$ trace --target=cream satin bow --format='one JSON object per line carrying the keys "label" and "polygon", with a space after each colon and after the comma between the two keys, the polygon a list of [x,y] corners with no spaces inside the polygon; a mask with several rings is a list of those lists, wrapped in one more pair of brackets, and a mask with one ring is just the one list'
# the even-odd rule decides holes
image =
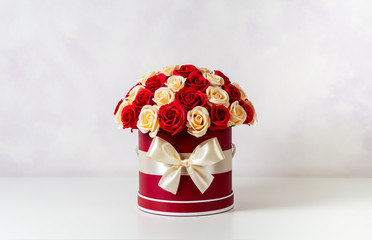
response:
{"label": "cream satin bow", "polygon": [[159,137],[155,137],[152,142],[146,156],[150,159],[158,162],[168,164],[169,166],[168,170],[164,173],[158,184],[161,188],[176,195],[180,180],[182,167],[185,167],[187,171],[194,183],[202,194],[206,191],[214,179],[213,175],[204,169],[204,166],[212,165],[224,159],[225,157],[217,139],[218,138],[212,138],[205,141],[198,145],[191,154],[189,158],[182,160],[179,154],[171,144]]}

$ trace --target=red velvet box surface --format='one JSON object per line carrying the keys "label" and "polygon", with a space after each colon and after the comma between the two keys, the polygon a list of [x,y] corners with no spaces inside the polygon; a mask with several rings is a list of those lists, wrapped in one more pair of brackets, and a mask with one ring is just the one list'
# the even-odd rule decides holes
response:
{"label": "red velvet box surface", "polygon": [[[139,180],[138,207],[142,210],[152,213],[166,215],[183,216],[204,215],[222,212],[229,210],[233,207],[232,174],[231,170],[225,172],[213,174],[214,178],[208,189],[202,194],[192,180],[190,176],[186,175],[182,175],[180,181],[178,189],[176,194],[171,193],[157,186],[162,176],[144,173],[139,170]],[[232,147],[232,134],[231,127],[223,130],[209,131],[205,135],[199,138],[193,136],[187,133],[187,131],[183,131],[173,136],[165,131],[159,131],[157,136],[167,141],[176,149],[178,153],[192,153],[195,148],[201,143],[206,140],[216,137],[221,147],[225,154],[230,154],[229,161],[231,161]],[[147,152],[153,139],[148,134],[144,134],[139,131],[138,145],[139,151]]]}

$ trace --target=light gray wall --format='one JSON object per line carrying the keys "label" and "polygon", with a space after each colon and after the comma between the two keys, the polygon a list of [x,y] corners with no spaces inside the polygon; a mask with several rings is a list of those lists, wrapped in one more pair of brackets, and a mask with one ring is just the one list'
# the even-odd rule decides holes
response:
{"label": "light gray wall", "polygon": [[241,126],[234,129],[234,140],[238,149],[234,164],[234,174],[250,176],[312,176],[341,177],[372,176],[372,5],[370,1],[286,1],[275,1],[1,1],[0,14],[0,176],[120,176],[137,173],[137,164],[135,152],[137,138],[135,133],[117,129],[113,119],[113,111],[116,103],[143,74],[151,70],[157,70],[166,65],[190,63],[199,66],[222,70],[231,80],[240,83],[256,107],[259,121],[254,127]]}

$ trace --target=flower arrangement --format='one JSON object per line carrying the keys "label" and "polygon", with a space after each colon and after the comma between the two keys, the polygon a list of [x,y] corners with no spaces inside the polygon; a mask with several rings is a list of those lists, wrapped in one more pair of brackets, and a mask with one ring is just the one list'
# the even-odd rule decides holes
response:
{"label": "flower arrangement", "polygon": [[170,133],[172,136],[186,129],[188,133],[196,137],[201,137],[209,130],[213,131],[243,124],[252,125],[256,120],[256,113],[251,101],[249,101],[245,93],[237,83],[231,83],[228,77],[218,70],[212,71],[205,68],[201,68],[191,65],[177,65],[173,66],[168,66],[157,72],[149,72],[140,79],[135,86],[131,88],[124,98],[119,101],[114,112],[116,122],[123,128],[139,129],[143,134],[148,133],[152,138],[156,136],[159,130],[163,130]]}

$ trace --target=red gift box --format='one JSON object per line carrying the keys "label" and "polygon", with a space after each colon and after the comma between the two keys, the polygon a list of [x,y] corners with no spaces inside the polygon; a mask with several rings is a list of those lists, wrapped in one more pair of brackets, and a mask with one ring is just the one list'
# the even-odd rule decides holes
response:
{"label": "red gift box", "polygon": [[220,71],[197,67],[191,64],[167,66],[158,71],[152,71],[144,75],[117,104],[114,111],[115,119],[121,129],[139,129],[138,155],[139,165],[139,177],[138,208],[144,211],[156,214],[176,216],[192,216],[212,214],[227,211],[233,208],[232,173],[232,159],[235,149],[231,141],[231,127],[242,125],[252,125],[256,120],[256,112],[251,102],[239,84],[231,82],[229,78]]}
{"label": "red gift box", "polygon": [[209,130],[204,136],[198,138],[187,133],[187,131],[183,131],[173,136],[165,131],[159,131],[156,136],[171,144],[180,156],[186,155],[192,153],[197,146],[210,139],[216,138],[223,153],[224,159],[217,163],[207,168],[209,172],[214,178],[206,190],[202,193],[191,178],[187,171],[183,171],[179,182],[178,188],[175,194],[166,190],[159,186],[160,181],[166,168],[172,167],[152,160],[147,157],[151,143],[156,138],[151,138],[148,134],[144,134],[139,131],[138,145],[139,161],[139,180],[138,203],[138,208],[146,212],[163,215],[178,216],[193,216],[213,214],[224,212],[233,208],[232,173],[231,169],[233,152],[232,143],[232,132],[230,127],[225,129],[213,131]]}

